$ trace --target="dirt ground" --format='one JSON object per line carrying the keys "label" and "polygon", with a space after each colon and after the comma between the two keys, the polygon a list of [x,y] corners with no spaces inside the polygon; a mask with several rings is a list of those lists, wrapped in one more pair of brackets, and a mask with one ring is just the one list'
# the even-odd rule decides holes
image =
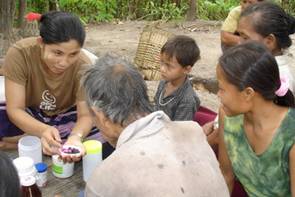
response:
{"label": "dirt ground", "polygon": [[[87,28],[87,35],[85,48],[97,55],[100,56],[107,52],[114,52],[124,56],[133,62],[135,56],[140,35],[145,25],[149,24],[152,22],[142,21],[123,21],[125,22],[120,22],[95,25],[89,25]],[[193,68],[192,74],[197,77],[206,78],[215,78],[215,69],[218,58],[221,54],[220,41],[220,30],[221,22],[198,20],[193,22],[173,22],[165,23],[163,22],[158,25],[160,28],[176,34],[188,35],[194,38],[199,46],[201,53],[201,58]],[[217,96],[201,88],[202,89],[196,89],[196,91],[201,100],[201,104],[216,111],[219,105],[219,102]],[[152,98],[155,93],[157,87],[158,81],[147,81],[150,97]],[[294,43],[289,50],[290,54],[294,57],[295,53],[295,45]],[[291,38],[295,44],[295,33]]]}
{"label": "dirt ground", "polygon": [[[85,48],[87,49],[99,57],[100,56],[107,52],[114,52],[132,61],[134,59],[139,41],[140,35],[144,27],[149,24],[156,22],[141,21],[119,21],[111,23],[107,23],[96,25],[87,25],[87,34]],[[157,22],[160,28],[179,35],[187,35],[193,37],[197,42],[201,51],[201,58],[193,68],[192,75],[198,78],[215,79],[215,69],[218,58],[221,54],[220,41],[220,30],[221,22],[196,20],[197,21],[189,22]],[[217,110],[219,103],[217,96],[205,90],[202,87],[196,86],[196,91],[201,100],[201,105],[208,107],[214,110]],[[149,89],[149,94],[152,99],[157,87],[158,81],[147,81]],[[289,48],[289,52],[295,57],[295,44]],[[291,37],[294,43],[295,43],[295,33]],[[0,58],[0,67],[4,60]],[[1,66],[0,68],[0,75],[1,73]]]}
{"label": "dirt ground", "polygon": [[[100,56],[107,52],[115,52],[118,54],[122,55],[132,61],[135,56],[140,36],[144,26],[151,22],[143,21],[129,21],[123,22],[109,24],[91,25],[87,26],[87,35],[85,47],[87,49],[96,55]],[[194,22],[177,22],[161,23],[159,27],[175,34],[179,34],[191,36],[195,39],[201,51],[201,60],[199,60],[193,68],[192,75],[204,78],[215,78],[215,68],[217,60],[221,53],[219,32],[220,26],[220,22],[196,21]],[[201,99],[202,105],[206,106],[214,110],[216,110],[218,106],[218,100],[216,95],[204,90],[196,90],[198,95]],[[149,95],[152,97],[155,93],[158,82],[156,81],[147,81],[149,89]]]}

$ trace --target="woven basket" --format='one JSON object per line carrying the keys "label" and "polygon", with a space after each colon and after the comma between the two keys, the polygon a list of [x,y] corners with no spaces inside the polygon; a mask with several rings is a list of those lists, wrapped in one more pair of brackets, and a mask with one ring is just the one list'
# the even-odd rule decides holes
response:
{"label": "woven basket", "polygon": [[134,61],[135,64],[143,74],[146,80],[159,80],[161,79],[160,70],[160,52],[162,47],[170,37],[174,36],[175,35],[171,33],[161,29],[155,26],[156,25],[149,25],[145,26],[142,33],[141,34],[136,54]]}

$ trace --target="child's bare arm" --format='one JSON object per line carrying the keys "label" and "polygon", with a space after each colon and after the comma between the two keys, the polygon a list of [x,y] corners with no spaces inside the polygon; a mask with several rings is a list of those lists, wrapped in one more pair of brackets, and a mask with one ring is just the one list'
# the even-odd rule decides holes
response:
{"label": "child's bare arm", "polygon": [[225,31],[221,31],[221,42],[227,46],[234,46],[240,43],[240,36],[236,35],[233,33]]}

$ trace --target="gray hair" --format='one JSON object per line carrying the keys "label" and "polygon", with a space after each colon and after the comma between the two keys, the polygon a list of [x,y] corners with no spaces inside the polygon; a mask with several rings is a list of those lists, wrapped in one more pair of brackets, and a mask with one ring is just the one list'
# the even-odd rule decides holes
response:
{"label": "gray hair", "polygon": [[112,54],[107,54],[102,57],[86,72],[82,81],[85,90],[87,101],[90,106],[95,106],[97,110],[101,111],[114,123],[118,123],[123,126],[127,126],[130,122],[130,120],[136,120],[141,115],[152,112],[152,107],[148,98],[146,84],[142,76],[130,62]]}

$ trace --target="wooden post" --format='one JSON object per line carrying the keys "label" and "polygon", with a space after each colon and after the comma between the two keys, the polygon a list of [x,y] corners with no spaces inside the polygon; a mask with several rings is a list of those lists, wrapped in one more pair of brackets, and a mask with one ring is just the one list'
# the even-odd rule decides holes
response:
{"label": "wooden post", "polygon": [[186,20],[191,21],[192,21],[196,19],[196,2],[197,4],[196,0],[189,0],[189,7],[187,11],[187,13]]}
{"label": "wooden post", "polygon": [[0,46],[0,58],[3,57],[10,46],[15,40],[13,32],[13,23],[15,8],[15,1],[13,0],[0,0],[0,33],[4,34],[3,35],[3,42]]}
{"label": "wooden post", "polygon": [[49,0],[49,11],[55,11],[59,10],[58,1],[56,0]]}
{"label": "wooden post", "polygon": [[24,24],[24,17],[26,9],[27,3],[26,5],[26,0],[19,0],[19,4],[18,15],[18,28],[23,28]]}

